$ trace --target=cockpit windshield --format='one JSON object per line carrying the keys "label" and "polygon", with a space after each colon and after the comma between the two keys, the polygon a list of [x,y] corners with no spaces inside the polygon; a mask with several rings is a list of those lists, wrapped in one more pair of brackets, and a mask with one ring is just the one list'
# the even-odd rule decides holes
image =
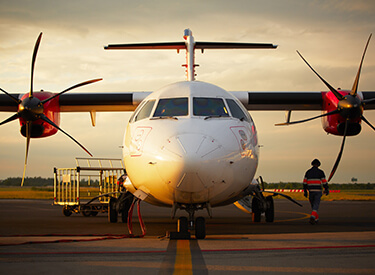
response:
{"label": "cockpit windshield", "polygon": [[223,99],[219,98],[194,97],[193,100],[193,114],[196,116],[218,117],[228,117],[229,115],[224,103]]}
{"label": "cockpit windshield", "polygon": [[170,98],[166,99],[160,99],[157,106],[154,114],[153,117],[168,117],[183,116],[187,116],[188,114],[188,98]]}
{"label": "cockpit windshield", "polygon": [[133,115],[130,119],[131,122],[136,121],[138,121],[149,117],[153,108],[154,104],[155,104],[155,100],[150,100],[148,101],[142,105],[139,106],[139,110],[137,113],[137,109],[133,114]]}
{"label": "cockpit windshield", "polygon": [[241,121],[246,120],[244,121],[250,122],[250,116],[242,110],[240,106],[234,101],[236,100],[230,99],[226,99],[227,103],[233,117],[240,119]]}

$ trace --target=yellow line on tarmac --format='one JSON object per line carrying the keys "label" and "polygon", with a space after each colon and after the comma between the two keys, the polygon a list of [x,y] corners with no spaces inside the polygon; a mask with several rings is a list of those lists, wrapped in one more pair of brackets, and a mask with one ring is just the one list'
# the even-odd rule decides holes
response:
{"label": "yellow line on tarmac", "polygon": [[174,273],[172,274],[193,274],[192,269],[192,260],[190,246],[190,241],[188,240],[177,240],[177,247],[175,263],[174,268]]}
{"label": "yellow line on tarmac", "polygon": [[301,212],[287,211],[278,211],[276,212],[287,213],[291,213],[300,214],[303,216],[299,218],[295,218],[283,220],[276,220],[273,222],[281,222],[292,221],[306,219],[310,218],[310,214]]}
{"label": "yellow line on tarmac", "polygon": [[[297,220],[308,219],[310,216],[310,214],[306,213],[290,211],[275,211],[277,214],[277,212],[286,213],[291,213],[300,214],[303,216],[299,218],[295,218],[284,220],[276,220],[273,222],[280,222],[293,221]],[[241,210],[246,213],[251,214],[253,213],[249,211],[242,206],[237,202],[235,202],[234,205]]]}

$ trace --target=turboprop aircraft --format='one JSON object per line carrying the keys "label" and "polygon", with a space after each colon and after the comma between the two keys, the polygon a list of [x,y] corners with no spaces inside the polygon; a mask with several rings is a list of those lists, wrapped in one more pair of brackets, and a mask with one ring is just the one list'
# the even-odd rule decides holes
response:
{"label": "turboprop aircraft", "polygon": [[[179,209],[186,210],[189,216],[179,218],[179,232],[186,233],[190,229],[195,230],[196,239],[206,238],[205,219],[201,217],[194,218],[197,210],[206,209],[211,217],[211,208],[238,202],[252,208],[256,221],[260,221],[260,213],[265,212],[267,221],[273,221],[274,209],[272,196],[264,196],[265,190],[253,181],[259,161],[259,147],[256,127],[248,110],[287,110],[287,120],[283,125],[305,122],[323,116],[323,129],[328,133],[343,136],[343,140],[339,155],[333,168],[330,177],[334,174],[340,161],[346,136],[359,134],[362,120],[373,129],[375,129],[363,115],[364,109],[375,109],[375,92],[358,92],[359,77],[364,57],[370,38],[367,43],[353,87],[350,91],[336,90],[330,85],[304,60],[331,91],[325,92],[229,92],[217,86],[196,80],[195,50],[226,49],[277,49],[275,44],[261,43],[196,42],[190,30],[186,28],[182,42],[173,42],[109,45],[104,48],[108,50],[135,50],[170,49],[186,51],[186,80],[168,85],[155,92],[103,93],[65,93],[71,90],[101,80],[95,79],[80,83],[58,93],[40,92],[33,91],[33,76],[36,57],[42,34],[38,37],[32,58],[30,91],[25,94],[11,94],[1,89],[4,94],[0,96],[0,111],[17,113],[3,121],[0,125],[19,119],[21,127],[21,134],[26,137],[25,173],[30,139],[52,135],[60,130],[91,155],[85,147],[59,127],[59,112],[90,112],[94,126],[96,111],[134,111],[127,126],[123,147],[123,157],[128,177],[125,183],[127,191],[136,197],[154,205],[172,207],[173,217]],[[322,115],[301,121],[290,122],[291,110],[322,110]],[[253,196],[252,202],[248,195]]]}

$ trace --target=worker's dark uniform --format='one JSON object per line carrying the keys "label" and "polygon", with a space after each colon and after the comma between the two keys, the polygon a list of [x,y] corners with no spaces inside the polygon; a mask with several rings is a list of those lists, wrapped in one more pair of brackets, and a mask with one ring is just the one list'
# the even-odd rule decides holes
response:
{"label": "worker's dark uniform", "polygon": [[323,186],[327,195],[328,193],[328,184],[323,171],[314,165],[313,167],[308,170],[305,174],[303,185],[304,190],[305,194],[309,191],[309,200],[311,205],[312,211],[311,216],[312,222],[317,222],[319,219],[318,213],[320,202],[322,196]]}
{"label": "worker's dark uniform", "polygon": [[118,192],[121,192],[116,202],[116,208],[119,213],[121,213],[122,220],[125,224],[126,223],[128,218],[128,212],[130,208],[133,201],[134,197],[130,192],[126,190],[126,188],[124,184],[127,178],[127,174],[123,174],[118,180],[117,182],[118,186]]}

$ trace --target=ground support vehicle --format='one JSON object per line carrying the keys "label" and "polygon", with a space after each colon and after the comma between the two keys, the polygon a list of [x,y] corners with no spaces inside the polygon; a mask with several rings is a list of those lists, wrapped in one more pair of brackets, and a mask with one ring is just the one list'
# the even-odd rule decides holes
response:
{"label": "ground support vehicle", "polygon": [[121,194],[116,180],[126,173],[122,159],[98,158],[76,158],[77,167],[73,168],[54,168],[54,204],[63,206],[63,214],[68,217],[73,213],[80,213],[84,216],[95,216],[99,213],[108,213],[109,219],[114,216],[113,212],[109,211],[110,202],[116,201]]}

